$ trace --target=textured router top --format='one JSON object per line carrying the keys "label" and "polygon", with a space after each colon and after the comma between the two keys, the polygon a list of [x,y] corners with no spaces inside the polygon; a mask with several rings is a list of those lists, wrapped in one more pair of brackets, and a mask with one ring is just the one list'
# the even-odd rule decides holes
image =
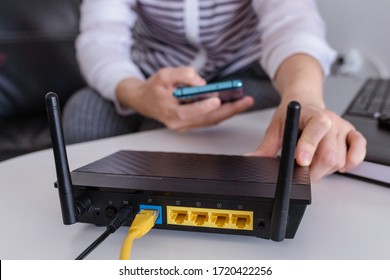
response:
{"label": "textured router top", "polygon": [[[278,175],[279,165],[279,159],[273,158],[252,157],[244,156],[222,155],[157,152],[133,151],[120,151],[80,168],[75,171],[80,172],[87,172],[107,174],[142,176],[147,176],[202,179],[213,180],[220,180],[250,182],[275,183],[275,179]],[[309,184],[309,175],[306,168],[295,167],[293,177],[293,184]]]}
{"label": "textured router top", "polygon": [[[263,198],[273,198],[278,175],[280,159],[242,156],[162,152],[132,151],[120,151],[71,172],[73,185],[83,186],[115,188],[130,190],[157,191],[184,193],[193,193],[207,195],[216,195],[233,194],[239,196],[243,196]],[[291,199],[305,200],[307,204],[311,199],[309,172],[307,167],[294,166],[291,195]]]}

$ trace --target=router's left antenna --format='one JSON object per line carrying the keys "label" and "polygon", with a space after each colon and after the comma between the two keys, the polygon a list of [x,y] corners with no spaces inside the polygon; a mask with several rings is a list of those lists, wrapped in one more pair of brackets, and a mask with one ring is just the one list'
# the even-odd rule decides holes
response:
{"label": "router's left antenna", "polygon": [[57,94],[52,92],[48,92],[45,97],[46,106],[48,117],[55,162],[57,176],[57,180],[60,202],[63,220],[63,223],[67,225],[77,223],[77,214],[73,194],[73,186],[71,180],[65,145],[61,120],[61,116],[59,102]]}

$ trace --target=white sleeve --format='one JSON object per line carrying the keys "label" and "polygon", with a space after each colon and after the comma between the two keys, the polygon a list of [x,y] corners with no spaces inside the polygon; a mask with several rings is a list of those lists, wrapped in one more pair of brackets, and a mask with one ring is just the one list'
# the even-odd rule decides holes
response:
{"label": "white sleeve", "polygon": [[336,57],[336,52],[327,43],[325,34],[326,30],[325,25],[320,15],[315,0],[253,0],[254,8],[260,20],[258,27],[262,37],[262,53],[261,64],[270,77],[274,78],[277,71],[282,62],[291,55],[298,53],[304,53],[309,55],[316,59],[321,65],[325,75],[329,74],[331,65]]}
{"label": "white sleeve", "polygon": [[132,11],[133,0],[84,0],[81,5],[80,34],[76,40],[76,48],[77,58],[82,73],[90,87],[94,88],[105,98],[114,102],[116,109],[119,114],[130,114],[132,110],[121,107],[116,98],[115,91],[118,84],[121,80],[130,77],[138,78],[143,80],[144,76],[137,66],[131,60],[130,54],[132,43],[131,29],[135,22],[137,15]]}

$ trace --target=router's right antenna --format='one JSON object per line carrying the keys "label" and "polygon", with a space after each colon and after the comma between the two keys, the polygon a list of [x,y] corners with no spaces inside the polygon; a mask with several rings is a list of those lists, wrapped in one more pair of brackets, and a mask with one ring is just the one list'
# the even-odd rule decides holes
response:
{"label": "router's right antenna", "polygon": [[64,225],[73,224],[77,222],[77,214],[73,194],[73,188],[70,175],[62,128],[59,102],[58,97],[54,92],[48,92],[45,97],[46,106],[50,130],[55,162],[57,177],[59,195],[63,220]]}
{"label": "router's right antenna", "polygon": [[299,129],[300,105],[297,101],[291,101],[288,105],[285,125],[281,157],[278,177],[271,220],[270,231],[270,238],[275,241],[284,241],[287,226],[289,205],[293,171],[295,158],[295,153],[298,134]]}

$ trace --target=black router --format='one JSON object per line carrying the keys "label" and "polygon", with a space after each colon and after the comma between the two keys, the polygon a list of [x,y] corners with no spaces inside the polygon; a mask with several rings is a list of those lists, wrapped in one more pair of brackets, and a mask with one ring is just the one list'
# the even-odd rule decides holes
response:
{"label": "black router", "polygon": [[[122,207],[131,207],[134,214],[143,209],[156,209],[160,212],[154,228],[246,235],[279,241],[289,238],[294,238],[306,208],[311,202],[311,191],[308,167],[302,167],[295,164],[294,156],[297,138],[300,109],[299,103],[293,101],[288,106],[281,158],[267,158],[243,156],[185,153],[134,151],[120,151],[71,172],[69,170],[61,122],[59,102],[56,93],[49,93],[45,96],[50,127],[58,181],[54,184],[58,188],[64,225],[78,222],[89,223],[101,226],[107,226]],[[131,220],[126,225],[130,225]]]}

